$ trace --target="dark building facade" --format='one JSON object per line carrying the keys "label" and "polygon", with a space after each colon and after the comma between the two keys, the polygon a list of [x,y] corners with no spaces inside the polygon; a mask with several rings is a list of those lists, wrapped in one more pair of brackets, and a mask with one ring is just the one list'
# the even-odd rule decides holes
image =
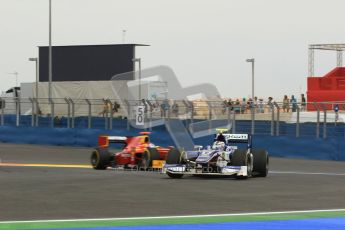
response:
{"label": "dark building facade", "polygon": [[[135,56],[135,52],[136,46],[145,46],[147,45],[129,44],[111,44],[107,45],[88,45],[66,46],[52,46],[52,82],[65,81],[99,81],[110,80],[115,75],[127,72],[135,71],[135,66],[132,60]],[[49,50],[49,46],[41,46],[39,49],[39,82],[45,82],[49,81],[49,68],[48,64]],[[130,75],[130,79],[117,79],[120,80],[133,80],[134,76]]]}

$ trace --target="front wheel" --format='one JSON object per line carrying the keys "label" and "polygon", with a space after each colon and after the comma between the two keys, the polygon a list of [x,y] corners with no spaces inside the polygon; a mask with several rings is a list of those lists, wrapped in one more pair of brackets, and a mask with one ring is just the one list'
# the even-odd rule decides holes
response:
{"label": "front wheel", "polygon": [[[181,164],[182,160],[182,156],[181,152],[177,149],[175,149],[173,148],[168,151],[166,159],[166,164],[171,164],[176,165]],[[174,174],[176,173],[167,172],[166,174],[171,178],[178,179],[182,178],[183,176],[183,174]]]}
{"label": "front wheel", "polygon": [[139,169],[144,170],[146,170],[152,167],[152,164],[153,160],[159,160],[161,159],[160,155],[157,150],[158,149],[153,148],[149,148],[143,152],[140,162],[139,160]]}
{"label": "front wheel", "polygon": [[181,164],[182,160],[182,156],[181,152],[177,149],[173,148],[174,149],[170,149],[167,154],[166,160],[166,164]]}
{"label": "front wheel", "polygon": [[167,172],[167,174],[170,178],[179,179],[183,177],[183,174],[178,174]]}

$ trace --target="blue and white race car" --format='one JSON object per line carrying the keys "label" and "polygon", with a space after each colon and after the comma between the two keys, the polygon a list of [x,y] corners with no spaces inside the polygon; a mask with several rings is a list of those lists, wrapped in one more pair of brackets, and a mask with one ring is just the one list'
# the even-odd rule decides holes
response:
{"label": "blue and white race car", "polygon": [[180,151],[176,149],[172,149],[168,152],[166,162],[161,172],[168,174],[167,175],[172,178],[181,178],[185,175],[201,175],[234,176],[239,179],[245,179],[249,177],[265,177],[268,175],[269,161],[269,156],[267,151],[262,149],[252,149],[252,136],[249,134],[228,134],[226,129],[218,129],[212,146],[208,146],[204,148],[201,146],[196,146],[196,150],[192,151]]}

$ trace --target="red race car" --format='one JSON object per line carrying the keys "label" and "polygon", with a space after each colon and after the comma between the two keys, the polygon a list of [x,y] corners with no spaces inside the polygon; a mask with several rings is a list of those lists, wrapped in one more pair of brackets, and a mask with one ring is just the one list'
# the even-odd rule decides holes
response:
{"label": "red race car", "polygon": [[[91,157],[91,164],[93,168],[99,170],[103,170],[110,166],[114,168],[119,167],[134,169],[141,169],[145,170],[149,168],[162,168],[165,162],[168,151],[173,148],[172,146],[165,148],[160,147],[153,144],[150,140],[149,136],[150,132],[139,132],[140,135],[132,137],[128,136],[107,136],[103,135],[98,137],[98,147],[92,152]],[[118,144],[122,144],[122,150],[119,152],[111,152],[109,148],[111,143]]]}

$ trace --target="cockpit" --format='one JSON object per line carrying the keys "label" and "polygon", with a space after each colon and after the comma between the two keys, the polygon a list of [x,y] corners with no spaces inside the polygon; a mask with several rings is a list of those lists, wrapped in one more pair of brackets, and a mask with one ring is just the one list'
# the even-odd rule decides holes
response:
{"label": "cockpit", "polygon": [[217,139],[213,144],[211,148],[214,150],[221,150],[221,151],[225,150],[225,142],[221,141],[217,141]]}

